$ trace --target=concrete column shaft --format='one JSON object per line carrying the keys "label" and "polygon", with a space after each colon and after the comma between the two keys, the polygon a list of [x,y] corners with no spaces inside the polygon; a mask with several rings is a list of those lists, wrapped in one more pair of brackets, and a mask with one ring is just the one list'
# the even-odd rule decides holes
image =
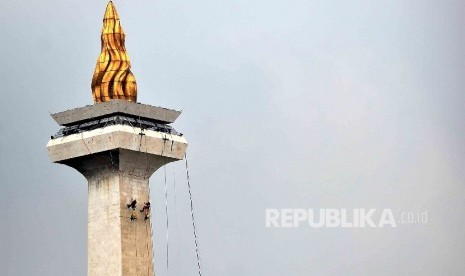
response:
{"label": "concrete column shaft", "polygon": [[[150,220],[144,220],[145,215],[141,210],[144,202],[149,202],[149,183],[147,178],[143,178],[117,171],[112,173],[98,173],[88,178],[88,276],[122,275],[126,276],[139,275],[153,276],[153,262],[151,229]],[[134,199],[138,201],[136,210],[127,207]],[[134,211],[137,215],[137,220],[131,221],[131,215]]]}

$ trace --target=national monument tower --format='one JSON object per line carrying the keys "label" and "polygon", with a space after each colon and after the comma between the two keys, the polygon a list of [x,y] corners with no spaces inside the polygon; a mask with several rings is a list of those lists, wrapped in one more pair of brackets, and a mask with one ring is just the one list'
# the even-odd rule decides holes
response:
{"label": "national monument tower", "polygon": [[150,209],[143,209],[145,203],[150,201],[149,177],[159,168],[168,163],[183,159],[187,146],[187,140],[170,126],[182,112],[174,110],[137,103],[137,87],[135,77],[130,71],[131,63],[125,48],[125,34],[121,26],[118,13],[110,0],[105,12],[101,37],[102,48],[96,64],[91,86],[94,104],[87,106],[52,114],[53,119],[62,127],[57,134],[53,135],[47,145],[48,154],[52,162],[67,165],[79,171],[88,180],[88,276],[111,276],[154,275],[152,241],[150,218]]}

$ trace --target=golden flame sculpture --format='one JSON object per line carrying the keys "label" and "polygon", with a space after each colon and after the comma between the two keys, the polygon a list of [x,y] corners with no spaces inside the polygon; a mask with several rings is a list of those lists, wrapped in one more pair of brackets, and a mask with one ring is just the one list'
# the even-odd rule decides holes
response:
{"label": "golden flame sculpture", "polygon": [[103,25],[101,37],[101,52],[97,61],[91,84],[94,103],[105,102],[114,99],[120,99],[137,102],[137,87],[135,78],[130,69],[131,65],[130,60],[125,48],[125,34],[121,26],[118,14],[114,6],[112,0],[107,5],[103,21]]}

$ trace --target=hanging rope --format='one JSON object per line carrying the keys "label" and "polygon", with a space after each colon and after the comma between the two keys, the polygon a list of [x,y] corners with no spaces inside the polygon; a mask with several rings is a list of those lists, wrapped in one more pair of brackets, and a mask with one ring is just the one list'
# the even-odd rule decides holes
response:
{"label": "hanging rope", "polygon": [[169,226],[168,207],[168,189],[167,182],[166,169],[166,165],[162,168],[164,168],[164,173],[165,193],[165,203],[166,223],[166,243],[167,241],[166,250],[166,260],[167,270],[167,274],[168,276],[169,268]]}
{"label": "hanging rope", "polygon": [[175,224],[175,228],[176,246],[176,255],[178,259],[179,257],[180,250],[179,239],[179,228],[178,223],[177,204],[177,197],[176,180],[175,173],[173,170],[173,177],[174,195],[174,203],[175,219],[174,217]]}
{"label": "hanging rope", "polygon": [[[147,255],[148,257],[150,256],[149,249],[149,241],[147,241],[146,246],[147,251]],[[147,266],[147,276],[150,276],[150,266]],[[148,234],[148,230],[149,232],[148,227],[146,222],[145,226],[146,230],[146,234]],[[150,223],[149,224],[150,226]]]}
{"label": "hanging rope", "polygon": [[194,239],[195,243],[195,247],[197,259],[198,270],[199,276],[201,276],[202,275],[201,270],[200,256],[199,249],[198,240],[197,236],[195,220],[194,216],[194,212],[192,196],[191,189],[189,174],[188,163],[187,157],[187,153],[186,151],[185,156],[186,172],[188,188],[190,202],[191,214],[193,229]]}
{"label": "hanging rope", "polygon": [[135,222],[134,225],[134,237],[135,253],[135,258],[136,256],[135,261],[136,271],[136,275],[138,275],[138,257],[137,246],[138,248],[137,243],[137,222]]}
{"label": "hanging rope", "polygon": [[[151,243],[152,255],[152,266],[153,272],[152,270],[153,275],[155,275],[154,270],[155,270],[154,259],[155,254],[153,244],[153,235],[152,218],[152,210],[150,210],[151,214],[149,218],[150,230],[150,236],[151,236],[150,240],[152,244]],[[148,183],[148,202],[151,202],[151,196],[150,183]],[[149,268],[148,271],[148,276],[150,276],[149,273]]]}

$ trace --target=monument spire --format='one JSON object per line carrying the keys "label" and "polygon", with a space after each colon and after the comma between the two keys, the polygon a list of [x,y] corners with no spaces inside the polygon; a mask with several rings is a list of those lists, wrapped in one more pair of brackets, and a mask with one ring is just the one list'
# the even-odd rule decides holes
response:
{"label": "monument spire", "polygon": [[91,84],[94,103],[105,102],[115,99],[120,99],[135,102],[137,101],[137,87],[135,78],[130,69],[131,65],[130,60],[125,47],[125,34],[121,26],[119,16],[113,2],[109,1],[105,12],[101,37],[101,52],[98,58]]}

